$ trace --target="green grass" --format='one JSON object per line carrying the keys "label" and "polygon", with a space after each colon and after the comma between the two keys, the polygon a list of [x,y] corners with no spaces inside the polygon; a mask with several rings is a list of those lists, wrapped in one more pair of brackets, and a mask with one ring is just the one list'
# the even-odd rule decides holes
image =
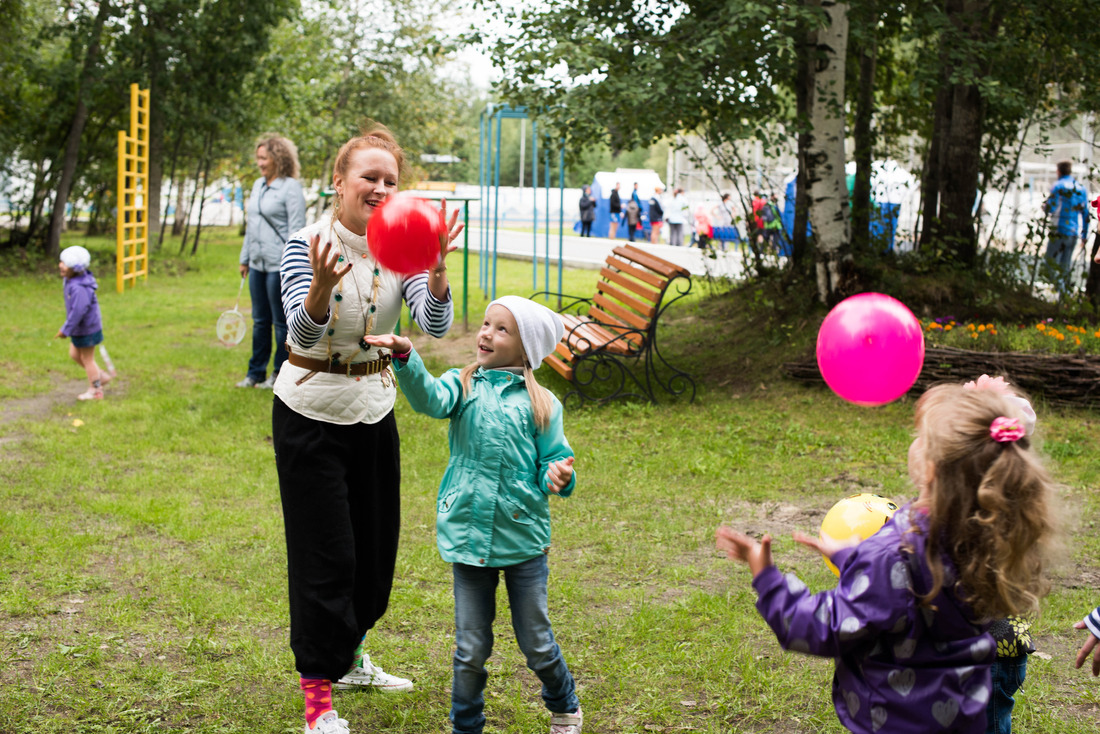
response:
{"label": "green grass", "polygon": [[[244,374],[249,348],[218,345],[213,323],[236,299],[238,238],[232,230],[209,230],[196,258],[157,257],[150,280],[120,295],[114,289],[110,241],[93,241],[107,343],[121,373],[103,402],[77,403],[83,377],[54,333],[64,319],[60,280],[50,265],[0,263],[0,340],[0,708],[0,732],[300,732],[301,704],[288,639],[282,523],[270,439],[270,393],[231,387]],[[901,501],[910,496],[904,472],[913,403],[903,400],[874,410],[848,405],[821,388],[784,381],[777,365],[812,343],[815,323],[765,327],[759,303],[699,282],[692,299],[668,313],[662,348],[700,378],[698,398],[652,406],[635,402],[569,411],[565,430],[577,454],[578,488],[572,499],[555,501],[550,603],[555,631],[578,682],[588,732],[840,732],[829,696],[832,662],[782,652],[756,612],[748,572],[714,551],[713,530],[720,522],[776,535],[776,561],[821,589],[834,581],[820,560],[790,540],[790,529],[815,530],[832,502],[853,491],[873,491]],[[337,707],[356,732],[448,732],[452,606],[450,574],[434,548],[435,489],[447,460],[446,424],[414,414],[401,399],[397,408],[403,446],[402,544],[390,610],[372,634],[371,653],[388,670],[415,678],[417,689],[409,695],[338,694]],[[1100,722],[1100,684],[1071,663],[1083,637],[1070,626],[1100,600],[1097,416],[1091,412],[1050,410],[1038,404],[1045,449],[1064,488],[1063,500],[1072,522],[1053,591],[1035,628],[1044,658],[1033,657],[1015,721],[1019,732],[1093,732]],[[510,632],[503,596],[487,698],[488,732],[533,732],[547,727],[537,680],[525,667]],[[412,335],[434,372],[464,361],[473,343],[459,324],[443,342]],[[531,265],[502,259],[500,292],[530,293]],[[591,293],[596,273],[564,272],[566,292]],[[469,305],[476,325],[487,299],[474,288]],[[539,379],[561,396],[567,386],[544,369]]]}

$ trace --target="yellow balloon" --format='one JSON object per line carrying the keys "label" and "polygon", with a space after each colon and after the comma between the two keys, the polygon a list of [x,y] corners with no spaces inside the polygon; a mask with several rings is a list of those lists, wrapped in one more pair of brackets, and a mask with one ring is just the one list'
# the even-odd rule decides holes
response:
{"label": "yellow balloon", "polygon": [[[837,540],[846,540],[856,536],[864,541],[880,529],[898,508],[897,504],[879,495],[870,493],[860,493],[842,499],[831,508],[822,521],[821,533]],[[839,569],[826,557],[825,563],[833,573],[839,576]]]}

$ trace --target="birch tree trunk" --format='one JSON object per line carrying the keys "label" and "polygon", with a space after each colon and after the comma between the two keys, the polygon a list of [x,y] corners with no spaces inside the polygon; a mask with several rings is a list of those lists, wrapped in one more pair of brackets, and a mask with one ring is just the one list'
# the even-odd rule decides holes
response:
{"label": "birch tree trunk", "polygon": [[819,0],[829,19],[829,25],[816,32],[816,47],[812,70],[812,93],[810,101],[811,130],[806,162],[810,199],[809,219],[816,239],[817,249],[816,271],[819,299],[825,304],[836,291],[839,278],[838,262],[849,241],[848,198],[845,176],[845,66],[848,31],[847,3]]}

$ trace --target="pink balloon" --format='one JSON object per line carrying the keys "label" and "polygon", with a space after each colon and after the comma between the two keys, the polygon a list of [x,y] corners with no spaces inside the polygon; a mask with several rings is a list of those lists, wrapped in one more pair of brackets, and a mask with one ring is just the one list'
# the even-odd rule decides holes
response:
{"label": "pink balloon", "polygon": [[819,331],[816,348],[819,369],[828,386],[840,397],[855,404],[871,406],[888,403],[906,393],[916,381],[923,365],[925,349],[923,331],[919,322],[909,309],[898,300],[880,293],[863,293],[848,298],[835,306],[826,317]]}

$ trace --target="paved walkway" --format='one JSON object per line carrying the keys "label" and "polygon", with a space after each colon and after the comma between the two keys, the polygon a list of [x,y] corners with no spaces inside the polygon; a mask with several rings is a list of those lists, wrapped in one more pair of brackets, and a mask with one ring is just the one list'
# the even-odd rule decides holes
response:
{"label": "paved walkway", "polygon": [[[742,251],[732,249],[726,253],[718,253],[717,258],[707,258],[699,248],[662,245],[654,245],[638,240],[634,245],[657,256],[685,267],[695,276],[708,275],[738,279],[743,275]],[[629,244],[625,239],[614,241],[604,238],[584,238],[573,235],[567,235],[562,238],[562,260],[566,266],[597,268],[602,265],[616,244]],[[535,236],[531,233],[500,229],[497,233],[496,249],[498,257],[531,260],[533,250],[536,246]],[[470,252],[481,252],[481,231],[472,226],[469,235]],[[547,245],[545,233],[539,232],[537,239],[537,256],[541,261],[546,255]],[[558,236],[551,233],[549,240],[550,260],[555,264],[558,258]],[[487,248],[490,255],[493,247],[492,234],[490,229]]]}

